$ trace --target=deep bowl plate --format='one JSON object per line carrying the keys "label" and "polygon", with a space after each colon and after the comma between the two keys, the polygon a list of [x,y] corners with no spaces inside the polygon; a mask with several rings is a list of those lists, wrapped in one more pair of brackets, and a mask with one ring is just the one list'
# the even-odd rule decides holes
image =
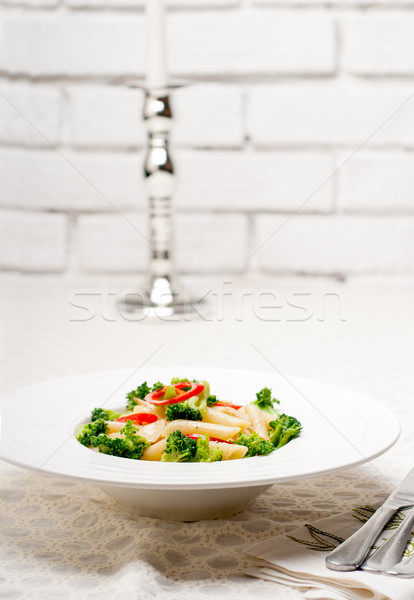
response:
{"label": "deep bowl plate", "polygon": [[[388,409],[365,395],[317,381],[293,377],[286,378],[273,373],[200,368],[169,368],[108,371],[79,375],[25,387],[3,400],[0,410],[1,423],[0,458],[17,465],[58,476],[66,476],[98,485],[129,510],[138,514],[178,520],[191,520],[220,517],[243,510],[259,494],[273,484],[328,473],[370,461],[390,448],[398,439],[400,428],[397,420]],[[267,456],[214,463],[167,463],[130,460],[96,453],[78,443],[74,434],[76,427],[89,418],[90,412],[95,407],[117,408],[125,405],[125,394],[144,382],[168,381],[174,376],[209,380],[212,392],[221,398],[243,405],[254,399],[256,392],[265,386],[270,387],[280,400],[280,410],[299,419],[304,427],[301,435],[282,448]]]}

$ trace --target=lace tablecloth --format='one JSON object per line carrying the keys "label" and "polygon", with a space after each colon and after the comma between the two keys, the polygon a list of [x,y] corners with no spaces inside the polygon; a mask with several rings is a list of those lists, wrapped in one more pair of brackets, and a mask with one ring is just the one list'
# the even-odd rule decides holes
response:
{"label": "lace tablecloth", "polygon": [[[101,284],[46,280],[39,281],[12,279],[1,282],[2,396],[25,384],[76,373],[111,368],[132,367],[142,363],[155,351],[147,366],[183,364],[200,368],[204,365],[270,371],[274,363],[281,372],[321,379],[368,393],[392,409],[403,424],[402,437],[391,451],[367,465],[328,476],[275,486],[261,496],[250,510],[226,519],[193,523],[178,523],[146,518],[131,519],[99,489],[86,484],[34,474],[1,462],[0,517],[0,598],[56,599],[190,599],[214,596],[228,600],[260,598],[301,599],[298,591],[244,576],[246,561],[242,552],[246,546],[311,521],[360,504],[381,502],[411,466],[413,417],[411,406],[414,386],[413,354],[414,344],[412,312],[414,288],[405,283],[391,287],[379,284],[330,285],[326,284],[280,283],[241,281],[233,285],[231,302],[208,317],[185,323],[149,322],[128,322],[120,317],[112,295],[108,306],[97,306],[102,299]],[[276,320],[263,319],[248,302],[240,309],[242,292],[271,289],[279,294],[282,307]],[[312,305],[306,319],[292,319],[288,301],[294,293],[310,294]],[[90,295],[96,309],[90,320],[81,319],[72,299],[79,290]],[[326,293],[339,294],[342,321],[336,310],[319,312]]]}

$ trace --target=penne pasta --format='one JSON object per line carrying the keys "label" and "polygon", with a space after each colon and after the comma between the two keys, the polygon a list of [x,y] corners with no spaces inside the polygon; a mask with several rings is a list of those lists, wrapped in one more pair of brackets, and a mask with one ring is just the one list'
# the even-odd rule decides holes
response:
{"label": "penne pasta", "polygon": [[156,461],[160,461],[163,453],[166,447],[167,440],[164,438],[145,449],[142,455],[141,460]]}
{"label": "penne pasta", "polygon": [[263,413],[257,406],[250,404],[245,407],[246,413],[250,415],[252,426],[253,431],[258,432],[259,436],[266,440],[269,440],[269,437],[265,420]]}
{"label": "penne pasta", "polygon": [[163,436],[166,437],[171,433],[178,430],[185,434],[191,434],[195,433],[200,434],[207,435],[221,439],[228,440],[234,437],[240,433],[240,427],[231,427],[223,425],[197,421],[177,420],[169,423],[164,429]]}
{"label": "penne pasta", "polygon": [[145,402],[141,401],[141,403],[134,407],[133,412],[134,414],[139,413],[150,413],[157,414],[154,406],[151,405]]}
{"label": "penne pasta", "polygon": [[231,407],[223,406],[214,406],[214,409],[223,413],[225,413],[238,418],[245,418],[242,413],[242,409],[235,409]]}
{"label": "penne pasta", "polygon": [[230,427],[238,427],[242,430],[249,426],[250,426],[250,420],[242,419],[220,411],[214,408],[207,408],[205,417],[203,419],[204,422],[218,424]]}
{"label": "penne pasta", "polygon": [[107,424],[109,429],[108,433],[111,434],[113,433],[118,432],[125,426],[125,422],[111,421],[106,421]]}
{"label": "penne pasta", "polygon": [[165,408],[161,406],[155,406],[148,403],[144,401],[140,401],[138,405],[134,407],[133,412],[134,413],[146,412],[150,412],[155,414],[160,418],[164,418],[165,414]]}
{"label": "penne pasta", "polygon": [[222,460],[228,460],[239,459],[244,457],[248,451],[248,449],[246,446],[235,444],[230,444],[223,442],[218,442],[210,441],[209,446],[213,448],[219,448],[222,452]]}
{"label": "penne pasta", "polygon": [[121,438],[119,439],[125,438],[125,435],[120,433],[121,432],[111,432],[113,433],[109,433],[108,436],[109,438],[114,439]]}
{"label": "penne pasta", "polygon": [[159,420],[141,427],[138,430],[139,435],[145,438],[148,442],[153,443],[158,441],[162,437],[166,424],[166,420]]}
{"label": "penne pasta", "polygon": [[277,414],[271,414],[266,412],[262,412],[265,422],[267,428],[269,428],[270,422],[273,421],[277,418]]}

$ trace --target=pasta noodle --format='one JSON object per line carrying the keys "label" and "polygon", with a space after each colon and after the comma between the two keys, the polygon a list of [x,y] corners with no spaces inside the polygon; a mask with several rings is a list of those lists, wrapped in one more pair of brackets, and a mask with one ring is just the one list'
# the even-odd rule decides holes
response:
{"label": "pasta noodle", "polygon": [[172,432],[177,430],[185,434],[198,434],[207,435],[225,440],[235,437],[240,431],[240,427],[230,427],[223,425],[212,423],[194,421],[176,420],[168,424],[165,428],[163,434],[165,438]]}
{"label": "pasta noodle", "polygon": [[246,419],[242,419],[222,412],[218,409],[214,408],[206,408],[206,415],[203,420],[204,421],[210,423],[218,424],[230,427],[237,427],[242,430],[251,425],[250,421]]}
{"label": "pasta noodle", "polygon": [[250,416],[251,428],[252,430],[258,432],[259,436],[266,440],[269,440],[269,437],[266,425],[265,419],[261,410],[257,407],[250,404],[244,407],[246,412]]}
{"label": "pasta noodle", "polygon": [[160,461],[163,453],[166,447],[167,440],[164,438],[145,449],[141,458],[142,460],[155,461]]}
{"label": "pasta noodle", "polygon": [[232,444],[216,442],[211,442],[210,440],[209,445],[213,447],[219,448],[222,452],[222,460],[228,460],[239,459],[244,457],[248,451],[248,447],[236,444]]}

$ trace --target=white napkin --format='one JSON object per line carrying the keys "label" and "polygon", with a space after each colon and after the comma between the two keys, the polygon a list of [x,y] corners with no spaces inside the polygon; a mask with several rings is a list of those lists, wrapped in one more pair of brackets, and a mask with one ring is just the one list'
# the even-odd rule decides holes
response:
{"label": "white napkin", "polygon": [[[414,600],[414,580],[376,574],[362,571],[340,572],[328,569],[325,565],[325,558],[340,542],[354,533],[375,511],[370,507],[364,507],[317,521],[311,525],[307,525],[286,534],[275,537],[246,548],[246,552],[251,561],[246,574],[293,587],[304,591],[304,597],[308,600]],[[378,547],[390,536],[405,516],[405,511],[401,510],[376,542]],[[414,538],[410,539],[403,560],[405,565],[411,564],[414,573]]]}

